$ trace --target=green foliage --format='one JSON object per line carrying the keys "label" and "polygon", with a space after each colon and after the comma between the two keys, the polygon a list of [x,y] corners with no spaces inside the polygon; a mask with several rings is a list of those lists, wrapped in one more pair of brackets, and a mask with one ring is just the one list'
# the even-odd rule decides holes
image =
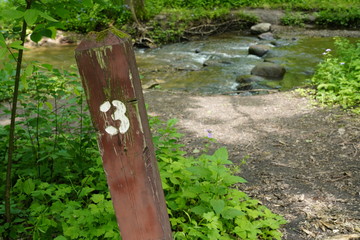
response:
{"label": "green foliage", "polygon": [[38,2],[33,2],[33,9],[25,9],[25,1],[14,1],[11,5],[10,2],[1,9],[0,7],[0,21],[8,28],[4,29],[0,28],[5,38],[12,39],[18,37],[21,30],[22,23],[23,19],[32,30],[31,39],[37,43],[42,37],[54,37],[56,34],[56,28],[63,26],[58,20],[49,15]]}
{"label": "green foliage", "polygon": [[[99,0],[97,1],[94,0],[92,4],[84,5],[80,2],[79,2],[77,7],[78,11],[74,11],[72,6],[67,6],[63,4],[59,1],[56,5],[62,5],[69,15],[66,19],[64,26],[64,30],[85,33],[92,31],[98,31],[107,28],[111,25],[120,26],[130,21],[131,19],[131,14],[129,10],[125,4],[121,1],[116,1],[117,3],[113,3],[114,1]],[[54,6],[55,11],[58,6]]]}
{"label": "green foliage", "polygon": [[284,25],[297,26],[304,26],[305,21],[306,17],[307,16],[300,12],[292,12],[288,11],[281,19],[281,23]]}
{"label": "green foliage", "polygon": [[351,44],[347,39],[335,38],[335,50],[327,49],[324,53],[324,61],[318,65],[318,69],[312,79],[312,83],[316,86],[316,97],[322,104],[334,105],[338,104],[345,109],[353,109],[354,112],[360,113],[359,105],[360,106],[360,41]]}
{"label": "green foliage", "polygon": [[235,0],[227,0],[223,1],[217,0],[188,0],[178,1],[164,0],[160,0],[159,3],[165,7],[172,8],[187,8],[191,9],[198,8],[212,9],[222,7],[229,8],[252,7],[265,7],[289,9],[298,10],[312,10],[327,9],[332,8],[335,6],[342,8],[349,8],[360,5],[357,0],[295,0]]}
{"label": "green foliage", "polygon": [[[256,200],[252,199],[238,189],[239,184],[247,182],[242,178],[235,175],[239,170],[228,158],[228,154],[226,148],[219,148],[213,155],[203,154],[196,158],[189,156],[181,150],[182,145],[178,144],[177,140],[181,137],[174,127],[176,120],[171,120],[164,126],[156,127],[154,131],[154,141],[157,147],[157,157],[161,174],[162,182],[165,193],[171,223],[175,239],[235,239],[239,237],[243,239],[281,239],[281,234],[278,230],[280,226],[285,223],[282,217],[274,214]],[[159,123],[158,119],[152,119],[152,127]]]}
{"label": "green foliage", "polygon": [[[119,239],[118,230],[95,138],[96,134],[92,131],[91,122],[85,109],[77,75],[69,72],[57,70],[48,65],[33,64],[28,67],[27,84],[22,84],[23,91],[20,100],[21,106],[16,133],[14,170],[12,207],[13,221],[11,225],[6,224],[0,219],[0,233],[3,237],[8,236],[12,238],[55,239]],[[246,239],[280,239],[281,234],[277,229],[286,222],[279,216],[272,213],[257,201],[250,198],[235,186],[246,181],[235,174],[239,170],[228,158],[227,149],[221,148],[211,155],[204,154],[196,158],[191,156],[185,157],[186,153],[177,142],[182,135],[174,128],[177,120],[171,120],[165,124],[154,117],[150,120],[154,133],[154,140],[173,230],[175,239],[234,239],[238,237]],[[8,126],[0,126],[0,155],[5,157]],[[0,162],[0,170],[5,169],[6,159]],[[5,173],[1,170],[0,181],[4,181]],[[0,204],[0,215],[4,215],[4,207]],[[7,107],[2,105],[4,115],[8,114]],[[2,81],[1,89],[10,87]],[[0,191],[5,189],[1,184]]]}
{"label": "green foliage", "polygon": [[[111,25],[121,26],[131,20],[131,14],[128,8],[123,2],[122,0],[117,1],[113,0],[94,0],[80,1],[72,0],[46,1],[46,5],[38,1],[34,1],[33,8],[26,11],[23,10],[25,1],[15,0],[17,1],[9,1],[0,8],[1,16],[3,17],[0,21],[8,26],[18,26],[23,17],[30,26],[33,32],[32,35],[32,39],[36,42],[40,40],[42,36],[53,37],[55,29],[61,29],[67,31],[72,31],[84,33],[109,27]],[[36,27],[32,25],[37,24]]]}
{"label": "green foliage", "polygon": [[226,7],[226,8],[239,6],[243,5],[241,1],[233,0],[189,0],[179,1],[163,0],[164,7],[165,6],[171,8],[199,8],[212,9],[218,7]]}
{"label": "green foliage", "polygon": [[350,8],[342,9],[341,8],[327,9],[319,12],[316,20],[317,24],[321,25],[325,25],[333,28],[337,27],[358,28],[360,25],[360,8],[354,7]]}
{"label": "green foliage", "polygon": [[[97,146],[94,132],[86,109],[78,75],[67,71],[60,71],[47,64],[31,63],[21,69],[19,102],[20,110],[16,120],[13,159],[8,161],[6,157],[10,126],[0,126],[0,152],[4,157],[0,163],[0,181],[5,182],[6,178],[12,180],[11,193],[12,197],[10,205],[12,221],[7,223],[2,216],[0,223],[0,233],[3,238],[20,239],[120,239]],[[283,218],[270,212],[267,208],[240,191],[235,186],[246,181],[235,174],[238,170],[229,160],[226,149],[221,148],[212,155],[204,154],[196,158],[186,157],[177,142],[180,135],[174,127],[176,120],[170,120],[165,127],[157,128],[154,140],[157,147],[157,153],[175,239],[234,239],[239,237],[246,239],[280,239],[281,234],[277,229],[285,222]],[[113,16],[119,14],[114,9],[117,1],[88,0],[79,2],[71,0],[35,2],[33,8],[25,10],[23,1],[15,0],[1,5],[2,21],[10,23],[10,29],[2,29],[0,36],[0,58],[2,62],[0,67],[1,85],[1,113],[8,119],[10,113],[8,105],[14,93],[13,86],[17,51],[24,48],[17,37],[21,30],[22,22],[28,24],[31,29],[31,39],[37,42],[43,37],[54,37],[56,28],[72,29],[79,31],[87,31],[112,24]],[[220,18],[229,10],[220,9],[216,11],[202,11],[193,18],[199,18],[206,13],[209,19]],[[4,170],[7,162],[11,163],[13,177],[7,178]],[[4,199],[1,194],[0,216],[5,215]],[[5,191],[5,185],[0,185],[0,191]],[[156,125],[157,119],[152,119],[152,126]],[[127,7],[122,6],[117,10],[122,11]]]}
{"label": "green foliage", "polygon": [[[241,12],[241,11],[234,15],[230,15],[230,10],[226,8],[218,8],[211,10],[201,8],[194,10],[183,8],[180,9],[166,9],[161,12],[167,18],[164,20],[156,21],[150,21],[151,26],[152,30],[148,34],[151,39],[155,40],[156,43],[161,43],[178,42],[185,36],[187,31],[193,27],[200,26],[214,25],[218,23],[235,20],[239,22],[244,25],[250,25],[256,23],[259,19],[253,15],[248,14]],[[215,24],[208,24],[212,22]]]}

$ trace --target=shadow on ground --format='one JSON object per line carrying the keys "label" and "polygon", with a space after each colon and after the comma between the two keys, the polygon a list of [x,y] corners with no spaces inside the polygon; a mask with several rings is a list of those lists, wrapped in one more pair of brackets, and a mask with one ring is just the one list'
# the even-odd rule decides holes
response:
{"label": "shadow on ground", "polygon": [[149,106],[148,111],[150,115],[156,115],[165,120],[173,118],[179,119],[178,127],[180,132],[185,133],[185,137],[182,141],[189,152],[201,147],[209,129],[217,140],[216,147],[224,146],[228,148],[231,160],[239,164],[244,157],[248,155],[247,164],[242,167],[241,175],[250,182],[240,187],[248,194],[258,199],[275,212],[283,215],[289,222],[284,229],[284,239],[322,239],[328,236],[346,233],[360,233],[360,121],[355,117],[335,109],[329,110],[312,107],[307,99],[296,96],[292,93],[282,93],[267,95],[246,97],[236,96],[201,96],[177,92],[149,91],[145,93],[146,102]]}

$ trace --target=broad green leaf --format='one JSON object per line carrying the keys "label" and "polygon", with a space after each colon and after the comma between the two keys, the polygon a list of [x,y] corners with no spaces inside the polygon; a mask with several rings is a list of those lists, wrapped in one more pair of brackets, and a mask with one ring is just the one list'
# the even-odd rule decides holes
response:
{"label": "broad green leaf", "polygon": [[27,90],[29,86],[28,87],[27,77],[24,73],[23,75],[21,75],[20,79],[22,87],[26,90]]}
{"label": "broad green leaf", "polygon": [[34,32],[30,35],[30,39],[35,42],[37,43],[38,42],[41,40],[43,35],[39,32]]}
{"label": "broad green leaf", "polygon": [[244,183],[248,182],[243,178],[238,176],[231,175],[228,175],[223,177],[224,178],[223,181],[228,184],[231,185],[235,184],[236,183]]}
{"label": "broad green leaf", "polygon": [[24,72],[26,76],[28,76],[32,75],[34,67],[32,64],[28,64],[30,65],[26,65],[28,66],[26,67]]}
{"label": "broad green leaf", "polygon": [[112,231],[107,231],[104,236],[104,238],[116,239],[119,235],[119,233]]}
{"label": "broad green leaf", "polygon": [[167,124],[169,128],[170,127],[173,127],[178,121],[178,119],[172,119],[168,120]]}
{"label": "broad green leaf", "polygon": [[64,227],[63,225],[63,231],[64,235],[70,237],[70,239],[77,239],[79,236],[79,231],[78,226],[74,226]]}
{"label": "broad green leaf", "polygon": [[27,24],[31,26],[32,25],[35,23],[40,13],[41,12],[35,9],[29,9],[25,11],[24,18]]}
{"label": "broad green leaf", "polygon": [[209,211],[209,208],[208,208],[204,206],[200,205],[201,206],[196,206],[190,209],[190,211],[200,216],[201,216],[205,213]]}
{"label": "broad green leaf", "polygon": [[54,27],[48,27],[47,29],[51,31],[52,33],[50,37],[51,38],[55,39],[57,31],[58,30]]}
{"label": "broad green leaf", "polygon": [[237,209],[233,208],[225,208],[222,212],[221,214],[223,218],[228,219],[234,219],[236,217],[240,216],[245,215],[245,213]]}
{"label": "broad green leaf", "polygon": [[10,44],[9,45],[10,48],[19,49],[25,49],[22,45],[22,41],[20,40],[16,40],[18,41],[15,41]]}
{"label": "broad green leaf", "polygon": [[41,66],[45,68],[49,71],[50,71],[54,68],[53,67],[51,64],[41,64]]}
{"label": "broad green leaf", "polygon": [[93,1],[91,0],[83,0],[82,2],[84,6],[88,7],[92,7],[93,5]]}
{"label": "broad green leaf", "polygon": [[213,208],[216,213],[216,214],[220,214],[223,210],[225,206],[225,202],[224,200],[220,200],[212,199],[210,202],[210,204]]}
{"label": "broad green leaf", "polygon": [[0,48],[0,59],[3,59],[6,55],[8,50],[5,48]]}
{"label": "broad green leaf", "polygon": [[24,12],[16,10],[10,9],[8,10],[3,10],[1,13],[2,16],[7,19],[16,19],[20,18],[24,16]]}
{"label": "broad green leaf", "polygon": [[[45,102],[45,104],[50,110],[51,112],[53,109],[53,105],[49,102]],[[84,189],[83,187],[82,191]]]}
{"label": "broad green leaf", "polygon": [[104,195],[102,194],[94,194],[91,198],[91,199],[94,203],[98,203],[102,201],[103,199],[104,201]]}
{"label": "broad green leaf", "polygon": [[44,18],[50,21],[54,22],[58,22],[59,21],[55,19],[47,14],[43,12],[40,12],[39,10],[39,15]]}
{"label": "broad green leaf", "polygon": [[6,48],[7,47],[5,39],[2,33],[0,33],[0,45],[1,47]]}
{"label": "broad green leaf", "polygon": [[67,240],[67,238],[61,235],[59,237],[58,235],[55,239],[54,237],[54,240]]}
{"label": "broad green leaf", "polygon": [[83,187],[85,188],[82,188],[80,194],[79,193],[79,198],[81,198],[88,195],[90,193],[96,189],[88,187]]}
{"label": "broad green leaf", "polygon": [[81,94],[77,88],[74,88],[73,91],[76,96],[80,96]]}
{"label": "broad green leaf", "polygon": [[192,167],[186,169],[195,175],[199,176],[200,177],[209,178],[212,174],[212,172],[208,169],[204,167],[196,166]]}
{"label": "broad green leaf", "polygon": [[33,183],[32,179],[27,179],[23,184],[23,190],[25,193],[25,194],[29,195],[33,192],[35,188],[35,184]]}
{"label": "broad green leaf", "polygon": [[70,12],[67,10],[63,8],[57,7],[55,11],[56,15],[57,15],[62,18],[65,19],[70,17]]}
{"label": "broad green leaf", "polygon": [[42,29],[38,29],[33,32],[30,37],[32,41],[37,42],[38,42],[43,38],[41,37],[45,37],[52,38],[53,36],[53,31],[50,29],[44,28],[40,28]]}
{"label": "broad green leaf", "polygon": [[[223,161],[228,161],[228,152],[226,148],[224,147],[220,148],[214,153],[214,155],[215,157]],[[229,162],[231,163],[230,160]]]}

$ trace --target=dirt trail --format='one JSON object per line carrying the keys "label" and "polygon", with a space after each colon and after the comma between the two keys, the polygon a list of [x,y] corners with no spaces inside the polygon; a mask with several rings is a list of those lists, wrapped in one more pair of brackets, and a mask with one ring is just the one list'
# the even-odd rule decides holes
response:
{"label": "dirt trail", "polygon": [[224,146],[228,148],[231,160],[238,163],[248,154],[247,164],[242,166],[241,175],[250,182],[243,186],[243,190],[251,196],[260,200],[273,211],[283,215],[289,222],[283,229],[285,239],[323,239],[334,235],[345,234],[357,234],[359,238],[353,238],[347,237],[342,239],[360,239],[360,122],[359,118],[335,109],[322,109],[313,107],[309,100],[290,92],[265,95],[243,97],[239,96],[204,96],[178,92],[171,92],[153,90],[145,92],[145,98],[149,107],[148,111],[150,115],[156,115],[165,120],[173,118],[179,118],[178,129],[187,136],[182,140],[190,152],[197,148],[201,148],[207,135],[207,130],[211,130],[217,141],[216,147]]}

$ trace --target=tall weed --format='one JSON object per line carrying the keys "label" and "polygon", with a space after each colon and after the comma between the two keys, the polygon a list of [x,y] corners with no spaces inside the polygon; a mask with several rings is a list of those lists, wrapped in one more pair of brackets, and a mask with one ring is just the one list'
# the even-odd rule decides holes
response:
{"label": "tall weed", "polygon": [[360,114],[360,42],[350,43],[349,40],[339,38],[335,38],[335,50],[328,49],[323,53],[324,57],[324,61],[318,65],[318,68],[315,74],[312,78],[312,82],[316,87],[316,97],[321,103],[329,105],[339,105],[345,109],[350,109]]}

